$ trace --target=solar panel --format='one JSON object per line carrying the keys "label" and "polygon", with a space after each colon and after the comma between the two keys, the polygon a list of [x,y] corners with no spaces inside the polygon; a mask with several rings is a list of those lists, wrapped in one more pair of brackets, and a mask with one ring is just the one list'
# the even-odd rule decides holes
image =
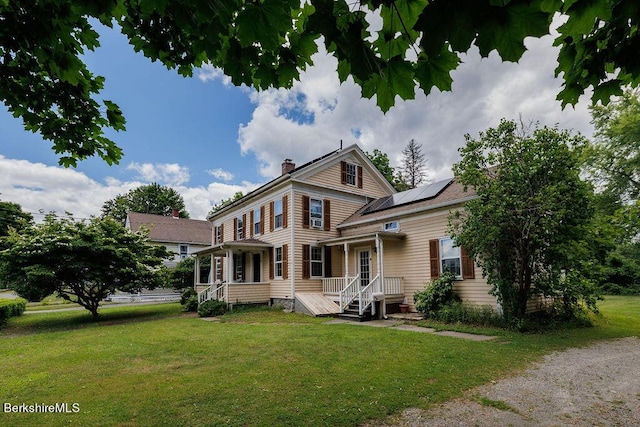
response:
{"label": "solar panel", "polygon": [[363,211],[363,214],[371,213],[399,206],[433,198],[440,194],[453,180],[450,177],[449,179],[443,180],[424,186],[405,191],[381,198],[374,201]]}

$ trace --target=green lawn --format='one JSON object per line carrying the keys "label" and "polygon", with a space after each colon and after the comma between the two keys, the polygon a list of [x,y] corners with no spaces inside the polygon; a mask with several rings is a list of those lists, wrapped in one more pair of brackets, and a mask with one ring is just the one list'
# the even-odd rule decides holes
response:
{"label": "green lawn", "polygon": [[562,330],[554,333],[525,335],[499,331],[487,331],[501,336],[496,341],[478,342],[399,330],[348,325],[327,325],[323,319],[270,311],[241,313],[225,316],[221,322],[209,322],[181,313],[177,304],[102,309],[103,320],[94,323],[84,311],[28,314],[11,320],[0,333],[0,350],[4,367],[0,380],[0,403],[21,404],[79,403],[80,412],[65,414],[28,414],[0,413],[0,423],[4,426],[23,425],[269,425],[356,425],[372,418],[380,418],[408,407],[423,407],[457,397],[475,386],[519,372],[544,354],[570,346],[585,345],[594,340],[636,335],[640,329],[640,297],[606,297],[594,328]]}

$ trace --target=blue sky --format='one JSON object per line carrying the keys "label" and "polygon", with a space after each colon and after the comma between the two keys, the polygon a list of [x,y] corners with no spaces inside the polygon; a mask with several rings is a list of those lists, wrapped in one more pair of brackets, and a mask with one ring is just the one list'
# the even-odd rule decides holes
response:
{"label": "blue sky", "polygon": [[411,138],[421,143],[428,160],[429,175],[433,180],[451,176],[451,165],[458,160],[457,149],[463,145],[465,132],[477,137],[479,132],[498,124],[501,118],[533,120],[545,125],[556,125],[592,136],[586,98],[575,108],[561,109],[555,98],[561,83],[553,74],[557,54],[550,36],[526,42],[529,50],[518,64],[502,63],[494,53],[484,60],[473,49],[464,59],[464,63],[453,73],[454,83],[452,92],[417,95],[415,100],[398,103],[389,113],[381,114],[373,100],[361,99],[359,88],[350,81],[340,85],[335,72],[335,61],[322,52],[314,57],[315,66],[305,72],[293,89],[258,92],[244,87],[235,87],[215,69],[208,67],[195,71],[193,78],[184,78],[134,52],[117,30],[102,28],[99,48],[85,57],[90,71],[107,78],[101,97],[118,103],[127,118],[127,131],[110,134],[125,154],[119,165],[109,166],[99,158],[80,162],[76,169],[61,168],[49,142],[23,130],[22,123],[0,106],[0,199],[20,203],[24,210],[34,213],[41,211],[71,212],[78,217],[97,215],[105,201],[140,185],[156,182],[171,186],[181,193],[192,218],[203,219],[212,205],[238,191],[246,192],[278,175],[283,158],[292,158],[298,165],[337,148],[343,139],[345,146],[357,142],[366,152],[377,148],[389,154],[393,165],[400,164],[402,149]]}

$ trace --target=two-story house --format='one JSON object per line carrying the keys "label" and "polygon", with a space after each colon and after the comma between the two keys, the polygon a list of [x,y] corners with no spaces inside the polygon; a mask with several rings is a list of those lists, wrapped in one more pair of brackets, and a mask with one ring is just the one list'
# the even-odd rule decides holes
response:
{"label": "two-story house", "polygon": [[214,268],[209,278],[195,277],[200,301],[215,298],[234,304],[268,302],[316,315],[342,313],[350,307],[362,316],[367,310],[384,310],[392,304],[413,303],[413,294],[444,270],[454,271],[459,280],[454,287],[464,300],[496,306],[495,298],[488,294],[489,288],[464,249],[454,246],[447,234],[447,216],[452,209],[459,209],[473,194],[467,193],[451,179],[398,194],[356,144],[327,154],[297,168],[288,158],[282,165],[282,175],[215,213],[209,219],[212,224],[212,246],[198,252],[197,261],[209,257]]}

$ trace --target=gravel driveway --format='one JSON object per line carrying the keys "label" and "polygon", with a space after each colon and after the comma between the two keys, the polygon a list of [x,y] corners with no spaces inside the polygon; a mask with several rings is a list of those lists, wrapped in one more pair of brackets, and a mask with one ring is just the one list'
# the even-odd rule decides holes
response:
{"label": "gravel driveway", "polygon": [[[640,426],[640,339],[633,337],[603,342],[584,348],[576,348],[546,356],[544,360],[521,375],[482,386],[469,392],[468,397],[444,403],[427,410],[413,408],[379,423],[366,424],[371,427],[396,426],[587,426]],[[484,404],[480,403],[484,397]]]}

